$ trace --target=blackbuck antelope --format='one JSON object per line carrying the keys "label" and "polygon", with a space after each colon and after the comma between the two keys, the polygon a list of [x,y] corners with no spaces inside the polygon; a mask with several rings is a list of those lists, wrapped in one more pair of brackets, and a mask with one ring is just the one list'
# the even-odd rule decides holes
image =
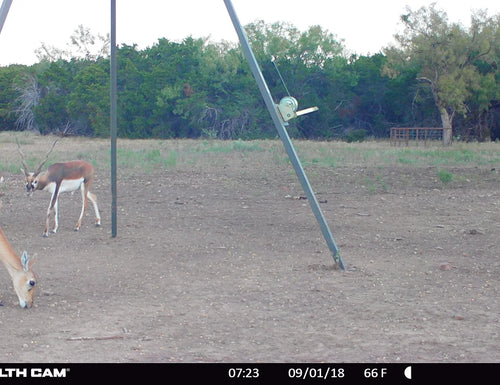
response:
{"label": "blackbuck antelope", "polygon": [[22,164],[26,179],[26,186],[28,195],[31,196],[35,190],[42,190],[50,192],[52,194],[47,213],[46,224],[43,236],[47,237],[49,232],[50,218],[52,214],[54,217],[54,226],[51,232],[56,234],[58,227],[58,200],[60,192],[73,192],[80,189],[82,196],[82,206],[79,219],[74,229],[76,232],[80,229],[82,220],[88,204],[88,199],[92,202],[96,216],[96,226],[100,226],[101,222],[96,196],[92,193],[89,190],[94,178],[94,167],[89,163],[81,160],[77,160],[53,164],[46,171],[42,172],[42,168],[56,144],[57,140],[55,140],[45,159],[39,166],[35,172],[29,172],[22,152],[18,141],[18,150],[21,156]]}
{"label": "blackbuck antelope", "polygon": [[12,279],[15,291],[19,300],[20,306],[24,308],[30,308],[33,304],[35,289],[36,277],[31,268],[33,263],[33,259],[29,257],[25,251],[21,257],[17,256],[1,228],[0,229],[0,259],[4,265]]}

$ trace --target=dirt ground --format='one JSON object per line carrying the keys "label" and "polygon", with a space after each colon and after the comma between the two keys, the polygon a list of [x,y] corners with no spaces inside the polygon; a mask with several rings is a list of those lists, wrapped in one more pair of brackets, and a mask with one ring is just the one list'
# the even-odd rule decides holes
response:
{"label": "dirt ground", "polygon": [[118,183],[118,237],[111,238],[111,197],[107,171],[98,170],[93,190],[99,199],[103,225],[95,228],[91,205],[79,232],[72,231],[79,213],[79,194],[60,196],[60,230],[46,238],[41,238],[50,194],[40,191],[27,198],[21,174],[7,173],[0,194],[3,203],[0,225],[16,251],[38,255],[34,268],[39,279],[34,307],[21,310],[5,269],[0,269],[0,327],[1,331],[0,362],[333,362],[500,362],[500,240],[500,175],[490,166],[452,170],[465,179],[445,185],[437,178],[435,167],[321,167],[305,169],[348,270],[337,269],[309,205],[298,180],[290,163],[277,164],[260,159],[258,153],[219,153],[216,163],[173,167],[155,171],[120,171]]}

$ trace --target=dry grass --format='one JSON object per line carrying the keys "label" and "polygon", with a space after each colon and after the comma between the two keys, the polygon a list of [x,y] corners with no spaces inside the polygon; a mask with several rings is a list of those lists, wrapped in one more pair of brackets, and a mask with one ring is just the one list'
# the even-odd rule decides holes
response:
{"label": "dry grass", "polygon": [[[500,161],[500,145],[496,143],[456,143],[447,149],[437,142],[426,145],[405,147],[392,146],[388,141],[371,141],[359,143],[304,141],[294,141],[295,148],[304,167],[324,167],[328,168],[345,167],[399,167],[403,168],[426,167],[453,167],[470,168],[481,167],[498,168]],[[167,168],[188,169],[202,169],[208,162],[215,164],[227,161],[227,155],[232,154],[232,162],[244,164],[250,156],[258,158],[259,162],[269,162],[280,165],[288,165],[288,158],[280,140],[232,141],[204,140],[137,140],[119,139],[117,146],[117,162],[120,169],[141,169],[148,173]],[[16,142],[16,135],[30,167],[36,167],[43,158],[53,142],[56,138],[52,136],[42,136],[29,133],[1,132],[0,137],[0,169],[6,172],[18,173],[20,165]],[[60,138],[48,162],[63,161],[73,159],[84,159],[93,163],[96,168],[106,172],[110,170],[110,141],[106,139],[93,139],[76,137]]]}

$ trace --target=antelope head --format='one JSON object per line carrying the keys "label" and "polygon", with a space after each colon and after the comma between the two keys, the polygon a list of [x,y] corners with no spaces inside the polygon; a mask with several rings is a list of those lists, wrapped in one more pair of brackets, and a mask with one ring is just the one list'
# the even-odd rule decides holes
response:
{"label": "antelope head", "polygon": [[35,292],[36,277],[34,273],[31,268],[33,263],[33,259],[27,255],[25,250],[20,258],[22,267],[22,271],[16,271],[12,277],[15,290],[19,300],[20,306],[24,308],[31,308],[33,304]]}
{"label": "antelope head", "polygon": [[20,306],[24,308],[30,308],[33,304],[35,292],[36,276],[32,269],[34,258],[30,258],[26,252],[26,250],[20,257],[17,255],[8,241],[2,229],[0,227],[0,260],[4,265],[12,280],[14,288],[18,298]]}
{"label": "antelope head", "polygon": [[21,160],[23,167],[21,170],[25,173],[26,183],[27,195],[31,196],[36,189],[37,189],[38,181],[40,177],[42,169],[49,157],[49,156],[58,140],[57,138],[53,143],[50,149],[47,153],[45,158],[38,167],[35,172],[29,172],[29,169],[26,163],[25,158],[18,140],[16,136],[16,140],[18,147],[18,151],[21,157]]}

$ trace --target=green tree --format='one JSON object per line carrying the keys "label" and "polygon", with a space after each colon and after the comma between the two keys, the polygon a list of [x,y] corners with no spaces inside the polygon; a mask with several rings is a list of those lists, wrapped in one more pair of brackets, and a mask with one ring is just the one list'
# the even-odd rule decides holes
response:
{"label": "green tree", "polygon": [[[251,45],[276,103],[289,93],[299,101],[299,109],[318,106],[320,111],[289,121],[289,135],[306,138],[329,138],[342,137],[361,129],[371,136],[381,137],[388,135],[388,127],[398,125],[421,126],[443,125],[447,140],[451,139],[451,126],[456,135],[487,138],[495,126],[495,110],[500,105],[498,64],[500,60],[498,17],[488,17],[485,12],[475,12],[469,29],[448,22],[446,14],[432,7],[409,11],[402,19],[406,29],[396,38],[399,44],[373,56],[347,56],[342,42],[329,32],[315,25],[302,32],[291,24],[281,22],[267,24],[260,20],[245,27]],[[134,45],[122,45],[118,51],[118,136],[131,138],[214,137],[224,139],[247,139],[276,137],[276,131],[239,45],[226,42],[212,43],[208,39],[188,37],[178,43],[163,38],[144,50]],[[94,38],[87,29],[80,27],[73,36],[69,52],[46,47],[44,59],[32,66],[0,67],[0,129],[35,129],[45,133],[71,130],[72,134],[107,136],[109,129],[109,60],[104,52],[93,54],[95,48],[105,46],[105,37]]]}
{"label": "green tree", "polygon": [[[477,73],[473,90],[466,102],[467,108],[467,119],[465,123],[465,127],[471,127],[473,132],[463,132],[467,137],[471,135],[480,140],[490,139],[494,123],[490,113],[490,106],[500,103],[500,72],[498,67],[500,63],[500,19],[500,14],[490,18],[485,11],[479,11],[472,15],[469,35],[471,36],[473,51],[470,55],[472,63],[476,69]],[[498,122],[496,127],[500,128]]]}
{"label": "green tree", "polygon": [[[43,134],[48,133],[67,130],[70,126],[70,118],[68,114],[67,104],[69,95],[73,86],[73,77],[76,69],[74,64],[62,60],[53,62],[43,61],[33,66],[36,74],[40,93],[40,99],[33,111],[39,131]],[[77,127],[70,127],[74,129]]]}
{"label": "green tree", "polygon": [[[272,93],[278,100],[289,93],[298,100],[300,107],[319,106],[319,111],[309,115],[305,120],[299,119],[290,121],[289,130],[296,129],[299,136],[306,137],[327,137],[332,136],[332,128],[339,124],[338,106],[350,101],[352,95],[349,90],[357,81],[355,76],[348,68],[348,60],[344,53],[344,48],[342,42],[337,40],[334,35],[318,26],[312,26],[306,31],[302,32],[289,23],[279,23],[267,24],[262,21],[258,21],[245,27],[249,41]],[[285,85],[281,81],[275,67],[276,66],[284,79]]]}
{"label": "green tree", "polygon": [[485,26],[486,19],[475,18],[472,28],[467,32],[460,24],[449,22],[446,13],[437,9],[432,5],[427,8],[423,7],[416,11],[407,8],[407,14],[400,16],[405,28],[404,33],[396,35],[399,47],[392,46],[385,50],[388,59],[385,73],[391,76],[398,76],[404,68],[409,66],[415,69],[417,75],[417,79],[421,84],[429,87],[436,106],[439,112],[443,129],[443,145],[451,145],[453,121],[455,114],[466,115],[468,111],[467,102],[474,94],[480,90],[483,76],[475,65],[477,60],[488,61],[493,57],[495,44],[491,34],[481,32]]}
{"label": "green tree", "polygon": [[17,116],[16,111],[19,107],[18,102],[19,94],[15,87],[21,87],[23,80],[28,69],[28,67],[21,65],[10,65],[12,66],[0,68],[0,130],[14,130],[18,128],[16,125]]}
{"label": "green tree", "polygon": [[[204,55],[206,39],[188,37],[181,43],[171,42],[165,39],[160,39],[159,44],[151,49],[149,55],[158,59],[154,60],[151,80],[158,85],[156,97],[152,104],[155,109],[155,116],[161,118],[161,125],[169,125],[168,130],[174,137],[196,137],[201,134],[196,124],[206,103],[206,94],[207,84]],[[158,84],[159,77],[164,81]]]}
{"label": "green tree", "polygon": [[[123,45],[118,52],[118,115],[118,135],[122,137],[137,138],[143,138],[151,136],[151,118],[156,89],[154,85],[147,81],[147,74],[152,71],[150,61],[144,56],[144,52],[138,50],[135,45],[131,46]],[[164,81],[162,77],[158,77],[157,85]]]}
{"label": "green tree", "polygon": [[84,131],[92,132],[96,136],[105,137],[109,135],[109,72],[106,72],[110,63],[106,60],[96,62],[92,62],[87,66],[83,68],[75,75],[67,106],[69,115],[73,121],[77,123]]}

